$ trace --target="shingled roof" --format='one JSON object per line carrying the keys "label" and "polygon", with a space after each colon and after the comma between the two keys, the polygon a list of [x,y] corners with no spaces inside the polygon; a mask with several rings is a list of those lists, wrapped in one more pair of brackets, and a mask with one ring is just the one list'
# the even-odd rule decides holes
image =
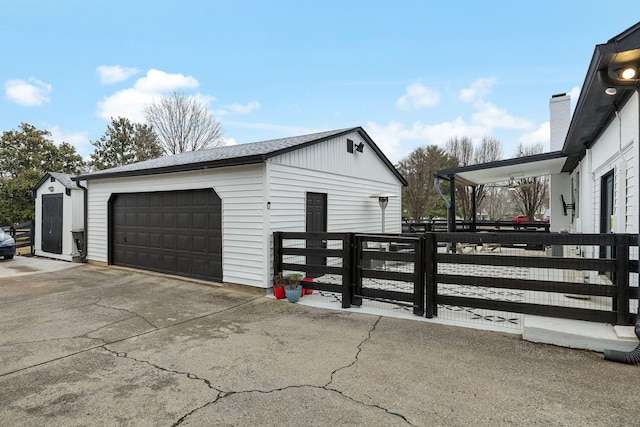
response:
{"label": "shingled roof", "polygon": [[72,181],[73,175],[61,173],[53,172],[47,172],[39,181],[34,187],[34,190],[38,188],[52,177],[66,188],[71,190],[79,188],[76,183]]}
{"label": "shingled roof", "polygon": [[406,181],[361,127],[354,127],[311,134],[244,144],[187,152],[122,166],[81,175],[72,180],[77,181],[116,177],[150,175],[163,173],[187,171],[220,167],[261,163],[272,157],[319,143],[332,138],[356,131],[364,138],[374,151],[398,178],[406,186]]}

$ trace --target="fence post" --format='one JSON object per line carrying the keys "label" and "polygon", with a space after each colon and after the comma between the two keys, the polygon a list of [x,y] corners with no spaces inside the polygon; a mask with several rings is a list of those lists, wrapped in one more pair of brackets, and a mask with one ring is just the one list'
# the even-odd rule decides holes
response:
{"label": "fence post", "polygon": [[273,277],[282,271],[282,232],[277,232],[277,231],[273,233],[273,255],[274,253],[273,268],[274,268]]}
{"label": "fence post", "polygon": [[31,220],[30,223],[30,241],[31,245],[30,250],[30,254],[33,255],[35,254],[35,220]]}
{"label": "fence post", "polygon": [[425,238],[421,236],[415,243],[414,262],[414,309],[413,311],[414,315],[422,316],[425,312],[425,281],[424,260]]}
{"label": "fence post", "polygon": [[345,235],[343,241],[342,264],[342,308],[349,308],[352,302],[353,286],[353,279],[355,276],[354,271],[355,267],[354,258],[354,233],[349,233]]}
{"label": "fence post", "polygon": [[630,319],[629,306],[630,291],[629,288],[629,254],[630,236],[627,234],[615,234],[615,254],[616,272],[615,276],[616,280],[616,324],[621,325],[627,325]]}
{"label": "fence post", "polygon": [[436,260],[437,247],[436,243],[435,234],[431,232],[424,235],[424,248],[423,259],[418,262],[424,263],[424,271],[426,290],[426,317],[431,318],[437,315],[437,310],[436,295],[437,291],[436,276],[437,267]]}

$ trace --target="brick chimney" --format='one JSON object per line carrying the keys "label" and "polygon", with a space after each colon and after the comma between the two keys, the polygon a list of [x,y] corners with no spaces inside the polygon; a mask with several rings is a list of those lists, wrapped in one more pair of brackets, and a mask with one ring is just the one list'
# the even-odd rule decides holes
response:
{"label": "brick chimney", "polygon": [[550,115],[550,151],[558,151],[562,150],[569,127],[571,119],[570,104],[571,97],[564,93],[558,94],[552,96],[549,103]]}

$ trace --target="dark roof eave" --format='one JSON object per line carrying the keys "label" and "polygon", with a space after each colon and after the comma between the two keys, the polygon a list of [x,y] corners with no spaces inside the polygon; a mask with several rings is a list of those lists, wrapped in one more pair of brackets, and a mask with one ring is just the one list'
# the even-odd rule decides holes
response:
{"label": "dark roof eave", "polygon": [[566,156],[560,151],[556,151],[552,152],[544,153],[530,156],[518,157],[491,162],[457,167],[438,171],[435,175],[437,178],[449,179],[449,177],[458,173],[468,172],[507,166],[512,166],[520,164],[527,163],[534,161],[541,161],[561,158]]}
{"label": "dark roof eave", "polygon": [[97,179],[117,178],[121,177],[144,176],[168,173],[183,172],[232,166],[255,164],[265,162],[268,156],[262,154],[253,156],[241,157],[204,162],[170,166],[147,169],[126,171],[99,173],[93,173],[89,175],[83,175],[72,178],[75,181],[81,181]]}

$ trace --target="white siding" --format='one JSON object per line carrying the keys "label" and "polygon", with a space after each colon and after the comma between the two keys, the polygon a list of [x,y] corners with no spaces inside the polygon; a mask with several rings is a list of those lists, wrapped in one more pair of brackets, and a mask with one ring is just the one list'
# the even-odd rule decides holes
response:
{"label": "white siding", "polygon": [[[305,226],[306,192],[327,193],[327,232],[356,232],[381,233],[381,211],[377,199],[370,198],[371,195],[385,193],[400,194],[400,184],[367,180],[347,179],[343,176],[318,171],[302,170],[289,166],[269,165],[270,191],[269,201],[271,206],[269,215],[272,231],[305,231]],[[385,212],[385,232],[398,234],[401,230],[401,198],[391,198]]]}
{"label": "white siding", "polygon": [[108,224],[107,209],[110,196],[115,193],[147,192],[213,188],[222,200],[223,254],[223,281],[252,286],[265,287],[263,215],[263,165],[237,167],[147,176],[92,180],[88,184],[89,191],[88,260],[108,262],[107,241]]}
{"label": "white siding", "polygon": [[[292,166],[303,169],[320,171],[344,177],[346,183],[348,177],[355,178],[360,181],[373,181],[398,184],[400,183],[390,169],[386,166],[369,145],[360,136],[356,131],[348,134],[281,155],[270,159],[270,163]],[[347,138],[357,144],[364,141],[365,145],[363,152],[347,153]]]}
{"label": "white siding", "polygon": [[590,177],[591,181],[588,185],[592,190],[584,200],[581,207],[587,209],[588,214],[582,219],[582,232],[599,232],[601,185],[601,180],[604,175],[613,170],[614,174],[614,203],[615,231],[621,233],[634,233],[638,231],[638,158],[639,118],[638,97],[636,93],[622,109],[618,118],[614,118],[589,151],[581,163],[580,168],[582,177]]}

